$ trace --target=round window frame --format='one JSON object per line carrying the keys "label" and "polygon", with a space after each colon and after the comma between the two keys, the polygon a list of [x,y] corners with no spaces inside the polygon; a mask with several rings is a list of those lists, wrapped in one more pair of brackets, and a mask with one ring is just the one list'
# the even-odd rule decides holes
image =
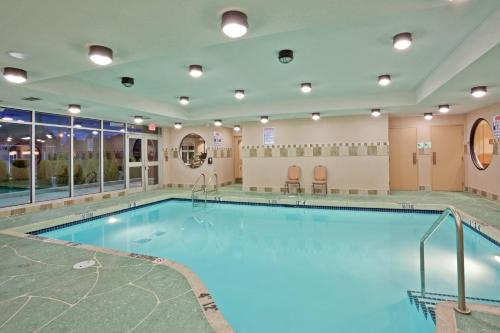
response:
{"label": "round window frame", "polygon": [[[185,167],[191,170],[196,170],[204,166],[208,158],[207,149],[207,141],[203,136],[199,134],[194,132],[191,132],[183,136],[179,143],[179,150],[178,157],[184,166]],[[187,166],[182,158],[182,142],[188,137],[192,135],[196,135],[200,137],[204,142],[205,147],[204,152],[206,155],[202,162],[199,166],[194,168]]]}
{"label": "round window frame", "polygon": [[486,122],[492,133],[493,134],[490,123],[485,119],[483,118],[478,118],[474,123],[471,129],[469,140],[470,153],[471,159],[474,165],[478,170],[483,171],[488,169],[491,164],[491,163],[487,165],[489,166],[484,167],[480,162],[478,159],[477,155],[474,148],[474,139],[476,131],[479,125],[482,121]]}

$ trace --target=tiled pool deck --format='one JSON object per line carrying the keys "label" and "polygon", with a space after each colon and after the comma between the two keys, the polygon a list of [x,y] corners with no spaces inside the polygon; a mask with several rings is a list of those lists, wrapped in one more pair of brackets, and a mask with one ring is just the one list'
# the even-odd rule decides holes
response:
{"label": "tiled pool deck", "polygon": [[[173,332],[177,333],[214,332],[213,322],[208,311],[201,306],[199,289],[193,287],[192,279],[185,279],[190,274],[163,264],[159,264],[143,259],[114,254],[110,251],[100,251],[91,247],[71,246],[0,234],[0,332]],[[341,196],[335,195],[324,197],[301,196],[300,199],[312,204],[334,201],[339,204],[356,204],[371,203],[381,206],[391,203],[401,204],[452,205],[472,216],[500,230],[500,203],[466,193],[397,192],[389,196]],[[177,196],[189,196],[190,191],[185,189],[168,189],[136,194],[95,202],[0,219],[0,230],[15,228],[35,223],[112,207],[119,207],[135,201],[151,200],[170,194]],[[472,324],[480,332],[499,332],[499,316],[484,315],[480,313],[466,318],[457,317],[458,331],[469,332]],[[234,200],[297,200],[271,193],[246,193],[241,191],[239,186],[222,187],[218,196]],[[74,269],[72,265],[84,260],[94,260],[97,265],[79,270]]]}

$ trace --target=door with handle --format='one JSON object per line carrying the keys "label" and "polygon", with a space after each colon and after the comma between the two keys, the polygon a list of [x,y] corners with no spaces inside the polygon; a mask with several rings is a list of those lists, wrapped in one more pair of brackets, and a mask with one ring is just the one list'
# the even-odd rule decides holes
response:
{"label": "door with handle", "polygon": [[390,186],[391,190],[418,190],[418,169],[417,146],[417,132],[416,128],[391,128],[389,131],[390,181]]}
{"label": "door with handle", "polygon": [[432,190],[439,191],[463,191],[464,173],[463,149],[464,135],[462,124],[454,126],[435,126],[431,127],[432,155]]}
{"label": "door with handle", "polygon": [[159,151],[159,141],[157,137],[153,137],[137,134],[130,134],[127,139],[128,151],[128,162],[127,185],[128,189],[147,190],[158,188],[160,187],[160,174]]}

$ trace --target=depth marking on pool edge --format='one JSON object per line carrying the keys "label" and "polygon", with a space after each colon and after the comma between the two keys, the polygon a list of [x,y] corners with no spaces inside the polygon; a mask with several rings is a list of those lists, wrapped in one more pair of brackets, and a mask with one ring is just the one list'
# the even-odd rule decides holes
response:
{"label": "depth marking on pool edge", "polygon": [[218,307],[217,306],[213,300],[212,296],[208,293],[200,293],[199,297],[197,297],[201,299],[203,298],[207,298],[209,302],[204,304],[202,302],[202,304],[204,311],[218,311]]}

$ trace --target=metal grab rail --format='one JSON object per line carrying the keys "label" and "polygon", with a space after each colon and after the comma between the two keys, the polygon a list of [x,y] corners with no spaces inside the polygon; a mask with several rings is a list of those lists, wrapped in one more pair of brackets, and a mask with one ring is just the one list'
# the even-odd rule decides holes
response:
{"label": "metal grab rail", "polygon": [[420,244],[420,268],[421,290],[422,297],[425,297],[425,242],[437,229],[445,220],[450,214],[454,217],[456,228],[456,238],[457,272],[458,298],[457,306],[455,308],[456,311],[463,314],[469,314],[470,312],[466,305],[465,290],[464,265],[464,254],[463,231],[462,221],[459,213],[453,206],[445,209],[439,217],[424,235],[421,239]]}
{"label": "metal grab rail", "polygon": [[[213,192],[218,193],[218,177],[216,173],[214,173],[209,179],[206,185],[205,190],[206,193],[210,193]],[[214,188],[213,190],[207,191],[206,189],[210,186],[213,179],[215,179]]]}
{"label": "metal grab rail", "polygon": [[[206,178],[204,173],[201,173],[199,177],[196,180],[192,188],[191,195],[191,197],[193,205],[194,205],[195,195],[195,193],[200,192],[205,192],[206,184]],[[197,188],[198,184],[202,178],[203,182],[200,188],[198,190]]]}

